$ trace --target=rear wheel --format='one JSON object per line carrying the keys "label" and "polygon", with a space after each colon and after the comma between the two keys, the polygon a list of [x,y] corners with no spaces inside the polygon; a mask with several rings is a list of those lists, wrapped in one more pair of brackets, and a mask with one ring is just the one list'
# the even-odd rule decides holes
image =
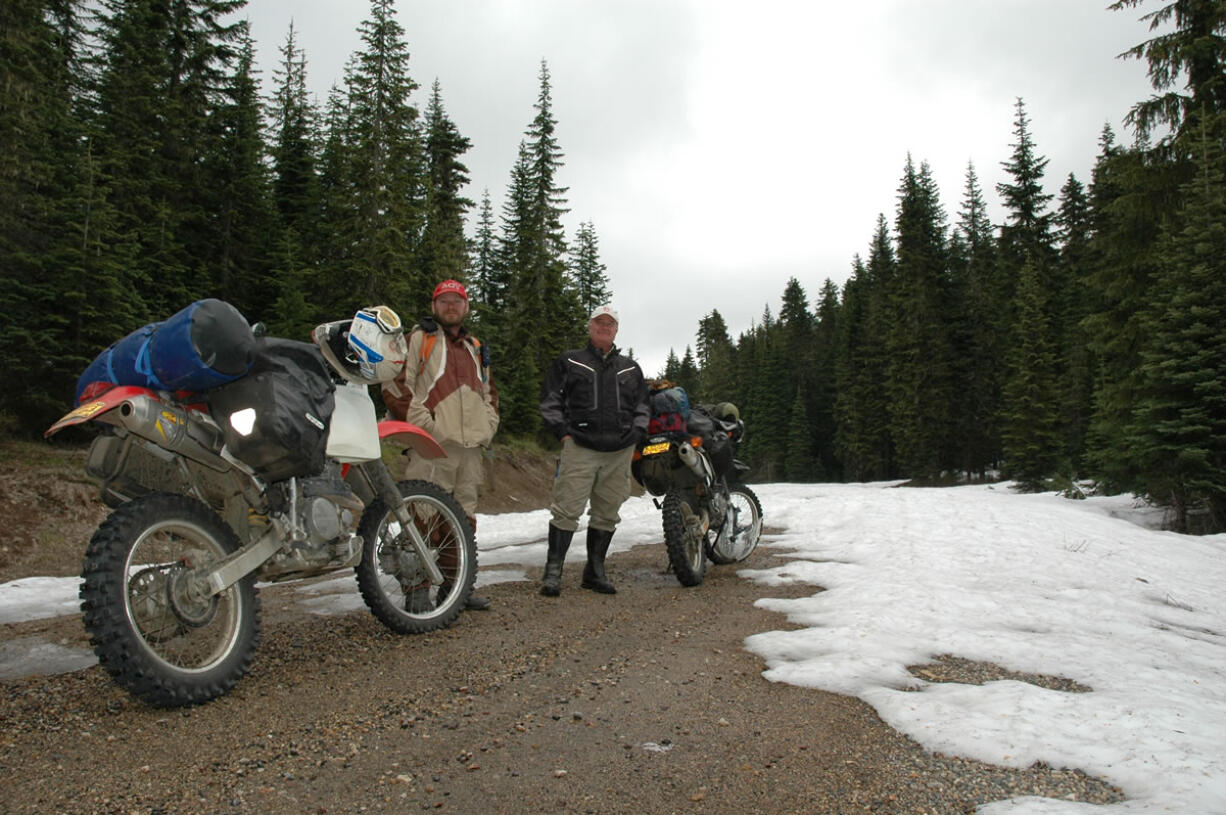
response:
{"label": "rear wheel", "polygon": [[407,535],[402,536],[401,523],[381,499],[375,499],[364,512],[358,531],[364,541],[362,558],[355,571],[361,596],[377,619],[399,634],[422,633],[448,627],[459,614],[472,591],[475,582],[477,556],[474,532],[458,502],[448,493],[432,483],[423,481],[402,481],[397,484],[404,505],[411,515],[431,557],[444,575],[442,584],[432,584],[425,566]]}
{"label": "rear wheel", "polygon": [[83,621],[99,661],[120,686],[152,705],[169,708],[201,703],[226,693],[249,670],[259,631],[259,605],[253,576],[248,575],[217,595],[197,576],[240,547],[238,538],[226,523],[202,503],[185,496],[161,493],[143,496],[121,506],[100,525],[86,551],[80,592]]}
{"label": "rear wheel", "polygon": [[756,495],[747,485],[735,484],[729,488],[728,502],[733,511],[730,521],[731,526],[726,533],[721,529],[710,549],[709,555],[715,564],[728,564],[742,561],[749,557],[756,548],[761,537],[762,513],[760,502]]}
{"label": "rear wheel", "polygon": [[704,578],[707,564],[705,530],[700,510],[696,513],[688,498],[673,488],[666,494],[662,507],[664,537],[670,563],[676,577],[683,586],[695,586],[701,584]]}

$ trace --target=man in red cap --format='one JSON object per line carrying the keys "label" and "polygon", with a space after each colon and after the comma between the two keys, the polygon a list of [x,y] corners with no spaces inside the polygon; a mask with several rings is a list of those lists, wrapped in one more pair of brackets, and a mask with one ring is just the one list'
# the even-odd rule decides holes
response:
{"label": "man in red cap", "polygon": [[[483,481],[482,448],[488,447],[499,425],[498,393],[490,375],[488,350],[462,324],[470,309],[466,288],[458,281],[448,279],[438,284],[433,293],[432,318],[425,318],[409,332],[405,370],[383,388],[384,401],[393,417],[413,423],[430,433],[446,451],[446,458],[428,459],[410,455],[404,478],[432,481],[451,493],[464,509],[475,531],[478,496]],[[488,609],[489,600],[470,594],[467,609]]]}

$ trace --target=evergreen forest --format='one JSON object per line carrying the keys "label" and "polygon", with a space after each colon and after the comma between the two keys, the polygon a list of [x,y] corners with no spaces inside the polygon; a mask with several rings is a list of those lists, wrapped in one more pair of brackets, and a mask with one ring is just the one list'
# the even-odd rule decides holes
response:
{"label": "evergreen forest", "polygon": [[[613,295],[591,220],[567,236],[562,219],[569,211],[547,61],[500,204],[471,192],[464,157],[472,145],[449,117],[438,80],[425,90],[411,77],[409,43],[392,0],[371,0],[357,50],[322,106],[307,94],[307,59],[289,27],[267,89],[258,80],[243,0],[8,0],[0,5],[0,315],[0,365],[13,385],[0,391],[0,422],[7,434],[35,436],[67,410],[79,375],[103,348],[145,323],[164,319],[195,299],[221,297],[280,336],[305,339],[312,325],[385,302],[409,319],[428,313],[433,284],[451,276],[470,286],[473,329],[494,351],[504,437],[539,437],[538,396],[545,369],[559,351],[585,342],[587,313]],[[1133,492],[1171,509],[1172,527],[1181,531],[1226,531],[1226,0],[1117,0],[1113,12],[1154,6],[1127,57],[1145,64],[1154,93],[1127,111],[1128,135],[1103,128],[1090,178],[1049,179],[1024,100],[1016,100],[1011,154],[993,183],[1005,209],[1002,223],[990,222],[980,173],[968,164],[961,200],[946,209],[926,161],[907,157],[890,211],[865,224],[869,241],[844,285],[788,282],[777,309],[734,338],[715,303],[680,358],[672,351],[660,375],[688,388],[692,401],[733,401],[748,425],[741,453],[756,480],[903,480],[929,485],[1003,476],[1025,488]]]}

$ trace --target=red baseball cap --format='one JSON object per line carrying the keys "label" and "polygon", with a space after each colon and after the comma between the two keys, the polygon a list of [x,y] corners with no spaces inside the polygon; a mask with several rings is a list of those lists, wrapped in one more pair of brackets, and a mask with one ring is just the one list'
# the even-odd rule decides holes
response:
{"label": "red baseball cap", "polygon": [[453,293],[457,294],[462,298],[467,301],[468,297],[466,289],[463,284],[453,279],[448,279],[438,284],[434,290],[432,300],[437,298],[444,293]]}

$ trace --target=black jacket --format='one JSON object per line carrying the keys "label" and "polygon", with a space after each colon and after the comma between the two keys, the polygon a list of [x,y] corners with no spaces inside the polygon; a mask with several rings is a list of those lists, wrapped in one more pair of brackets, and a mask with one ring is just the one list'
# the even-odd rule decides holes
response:
{"label": "black jacket", "polygon": [[620,354],[615,346],[605,358],[589,343],[587,348],[565,351],[552,363],[541,390],[540,412],[546,426],[559,438],[570,434],[579,445],[601,451],[615,451],[633,445],[646,434],[649,412],[646,380],[638,363]]}

